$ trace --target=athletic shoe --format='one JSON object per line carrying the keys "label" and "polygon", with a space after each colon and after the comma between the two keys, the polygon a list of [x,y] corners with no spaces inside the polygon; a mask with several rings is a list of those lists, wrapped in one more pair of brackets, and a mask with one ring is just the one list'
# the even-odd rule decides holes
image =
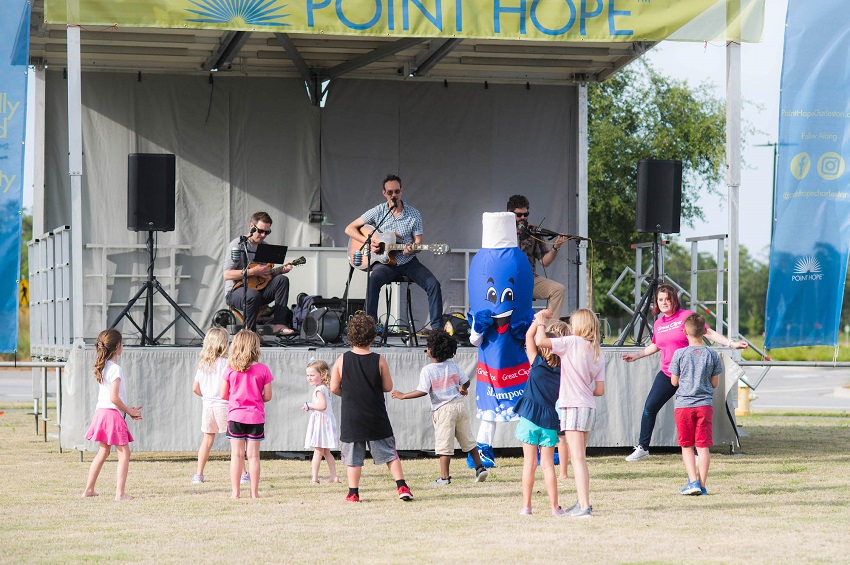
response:
{"label": "athletic shoe", "polygon": [[559,506],[557,509],[553,509],[552,511],[552,515],[556,517],[567,517],[568,515],[566,511],[564,510]]}
{"label": "athletic shoe", "polygon": [[204,483],[204,476],[199,474],[195,474],[192,478],[191,483],[194,484],[200,484]]}
{"label": "athletic shoe", "polygon": [[574,518],[592,518],[592,506],[587,506],[589,507],[583,509],[577,505],[569,514],[569,517]]}
{"label": "athletic shoe", "polygon": [[523,507],[519,512],[520,515],[532,515],[532,510],[531,508]]}
{"label": "athletic shoe", "polygon": [[564,510],[566,514],[570,514],[574,511],[580,507],[578,502],[576,502],[576,503]]}
{"label": "athletic shoe", "polygon": [[650,455],[649,451],[639,445],[634,448],[634,452],[624,459],[628,462],[634,462],[642,460]]}
{"label": "athletic shoe", "polygon": [[447,477],[449,478],[439,478],[436,480],[431,482],[430,484],[434,486],[443,486],[451,484],[451,477]]}
{"label": "athletic shoe", "polygon": [[706,488],[703,486],[700,487],[701,490],[700,495],[708,495]]}
{"label": "athletic shoe", "polygon": [[682,495],[701,495],[701,487],[699,481],[688,482],[681,490]]}
{"label": "athletic shoe", "polygon": [[346,502],[358,503],[360,502],[360,498],[358,494],[349,494],[345,497]]}
{"label": "athletic shoe", "polygon": [[489,471],[483,466],[476,469],[475,482],[484,482],[489,475]]}
{"label": "athletic shoe", "polygon": [[248,472],[246,472],[241,476],[240,483],[241,484],[250,484],[250,476]]}
{"label": "athletic shoe", "polygon": [[409,487],[407,485],[398,487],[398,496],[400,500],[406,501],[410,501],[414,498]]}

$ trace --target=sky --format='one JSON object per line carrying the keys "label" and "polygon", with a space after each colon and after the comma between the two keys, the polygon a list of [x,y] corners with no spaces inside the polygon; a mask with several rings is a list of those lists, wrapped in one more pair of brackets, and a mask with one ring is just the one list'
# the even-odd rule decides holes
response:
{"label": "sky", "polygon": [[[770,245],[774,148],[757,145],[776,142],[778,134],[779,90],[783,51],[785,19],[787,0],[765,0],[765,19],[762,43],[744,43],[741,47],[741,67],[744,129],[752,128],[759,132],[747,135],[743,149],[743,166],[740,193],[739,241],[757,258],[766,263]],[[723,43],[700,43],[662,42],[646,55],[656,69],[671,77],[685,81],[694,86],[706,82],[713,84],[718,97],[725,99],[726,48]],[[682,223],[679,241],[684,243],[685,238],[728,233],[728,207],[726,203],[727,189],[725,183],[720,187],[720,196],[706,195],[700,201],[706,219],[691,228]]]}

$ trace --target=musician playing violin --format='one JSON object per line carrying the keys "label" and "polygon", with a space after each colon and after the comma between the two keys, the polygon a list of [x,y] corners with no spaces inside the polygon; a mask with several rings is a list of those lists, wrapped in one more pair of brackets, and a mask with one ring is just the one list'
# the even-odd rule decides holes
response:
{"label": "musician playing violin", "polygon": [[[289,291],[289,279],[284,275],[292,269],[290,263],[273,269],[268,264],[255,264],[251,267],[253,257],[258,247],[271,232],[272,219],[268,213],[260,211],[253,214],[249,221],[249,233],[245,236],[248,255],[247,263],[242,252],[242,237],[237,237],[229,243],[222,265],[225,284],[225,300],[228,305],[244,311],[244,327],[255,331],[258,313],[263,306],[275,301],[273,330],[276,334],[286,336],[297,333],[286,325],[287,307]],[[234,285],[242,280],[246,272],[248,277],[272,278],[263,288],[258,290],[249,285],[247,289],[239,288],[234,289]],[[234,260],[234,250],[240,250],[235,254],[240,259]]]}
{"label": "musician playing violin", "polygon": [[566,236],[558,234],[551,248],[538,237],[532,236],[533,227],[528,225],[529,209],[529,201],[524,195],[512,195],[507,202],[507,211],[514,213],[516,217],[518,244],[520,248],[526,255],[531,265],[534,277],[533,299],[547,298],[548,302],[548,308],[554,315],[556,319],[560,317],[565,295],[565,286],[557,282],[540,275],[536,272],[536,264],[537,260],[546,269],[556,258],[560,248],[567,240]]}
{"label": "musician playing violin", "polygon": [[[437,327],[441,321],[443,304],[440,282],[415,256],[415,252],[409,244],[422,244],[423,224],[422,217],[419,211],[403,201],[401,179],[395,175],[389,175],[383,180],[381,192],[386,201],[368,210],[346,227],[345,232],[351,239],[362,244],[366,241],[368,233],[376,228],[385,233],[395,233],[397,242],[407,244],[404,250],[394,254],[395,265],[375,263],[372,267],[367,290],[366,303],[366,313],[377,320],[378,303],[381,288],[399,276],[408,276],[428,294],[430,322],[433,327]],[[380,242],[373,238],[371,245],[373,254],[380,251]]]}

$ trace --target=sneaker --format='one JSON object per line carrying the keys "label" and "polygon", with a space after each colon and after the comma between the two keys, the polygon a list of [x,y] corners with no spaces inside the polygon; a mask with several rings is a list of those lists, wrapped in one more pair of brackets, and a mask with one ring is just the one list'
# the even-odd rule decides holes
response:
{"label": "sneaker", "polygon": [[358,503],[360,502],[360,498],[358,494],[349,494],[345,497],[346,502]]}
{"label": "sneaker", "polygon": [[706,488],[703,486],[700,487],[701,490],[700,495],[708,495]]}
{"label": "sneaker", "polygon": [[245,484],[250,484],[250,476],[248,472],[246,472],[241,476],[240,483],[240,484],[247,485]]}
{"label": "sneaker", "polygon": [[580,507],[578,502],[576,502],[576,503],[564,510],[566,514],[570,514],[574,511]]}
{"label": "sneaker", "polygon": [[200,484],[204,483],[204,476],[199,474],[195,474],[192,478],[191,483],[194,484]]}
{"label": "sneaker", "polygon": [[592,506],[588,506],[587,508],[582,509],[580,506],[576,505],[576,507],[569,513],[569,517],[574,518],[592,518]]}
{"label": "sneaker", "polygon": [[681,490],[681,495],[701,495],[701,487],[699,481],[698,481],[688,482]]}
{"label": "sneaker", "polygon": [[436,480],[428,484],[430,484],[434,486],[443,486],[451,484],[451,477],[447,477],[449,478],[439,478]]}
{"label": "sneaker", "polygon": [[414,498],[409,487],[407,485],[398,487],[398,496],[400,500],[406,501],[410,501]]}
{"label": "sneaker", "polygon": [[555,517],[564,517],[568,516],[567,512],[564,510],[559,506],[557,509],[553,509],[551,514]]}
{"label": "sneaker", "polygon": [[532,515],[532,509],[527,507],[523,507],[519,512],[520,515]]}
{"label": "sneaker", "polygon": [[489,472],[483,465],[476,470],[475,482],[484,482],[489,475]]}
{"label": "sneaker", "polygon": [[649,451],[639,445],[634,448],[634,452],[624,459],[628,462],[634,462],[642,460],[650,455]]}

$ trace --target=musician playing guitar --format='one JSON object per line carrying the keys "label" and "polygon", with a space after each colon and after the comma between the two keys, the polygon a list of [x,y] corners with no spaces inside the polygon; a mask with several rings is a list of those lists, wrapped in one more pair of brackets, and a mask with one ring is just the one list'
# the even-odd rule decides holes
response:
{"label": "musician playing guitar", "polygon": [[[269,264],[255,264],[252,260],[257,248],[271,232],[272,219],[268,213],[260,211],[252,215],[249,221],[249,233],[245,236],[248,255],[247,262],[242,251],[242,238],[238,237],[229,243],[222,265],[225,284],[225,300],[227,304],[243,311],[245,328],[256,330],[257,317],[261,307],[275,301],[273,332],[284,337],[298,333],[285,324],[289,291],[289,279],[284,275],[292,269],[291,263],[276,268],[274,272]],[[234,289],[234,285],[241,282],[246,271],[249,278],[248,290],[242,288]],[[269,280],[265,285],[251,284],[253,277],[260,277],[254,280]]]}
{"label": "musician playing guitar", "polygon": [[[377,320],[378,303],[381,288],[399,276],[408,276],[419,286],[425,290],[428,296],[430,322],[433,327],[437,327],[441,320],[443,305],[440,283],[427,267],[421,264],[417,258],[411,244],[422,245],[423,224],[420,212],[402,200],[402,192],[401,179],[395,175],[387,175],[382,184],[382,194],[386,201],[370,209],[346,227],[345,232],[351,239],[362,244],[366,241],[367,235],[363,234],[377,228],[385,234],[393,232],[396,236],[396,243],[407,244],[402,251],[394,252],[395,265],[377,262],[372,267],[367,290],[366,305],[366,313]],[[372,240],[371,245],[373,253],[379,253],[383,244],[377,238]],[[362,257],[364,262],[369,260],[365,252]]]}

